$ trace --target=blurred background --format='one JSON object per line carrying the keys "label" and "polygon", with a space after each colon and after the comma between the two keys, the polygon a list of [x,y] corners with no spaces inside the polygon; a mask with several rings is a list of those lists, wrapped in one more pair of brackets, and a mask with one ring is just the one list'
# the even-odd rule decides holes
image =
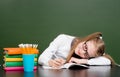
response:
{"label": "blurred background", "polygon": [[57,35],[63,33],[76,36],[85,36],[94,32],[98,32],[99,31],[103,33],[103,38],[105,42],[106,46],[106,53],[108,53],[114,58],[116,62],[120,64],[119,53],[120,55],[120,50],[119,46],[120,34],[119,36],[120,30],[120,0],[0,0],[0,64],[2,64],[3,52],[3,48],[8,47],[18,47],[18,44],[23,43],[28,43],[39,44],[38,48],[40,52],[41,53]]}

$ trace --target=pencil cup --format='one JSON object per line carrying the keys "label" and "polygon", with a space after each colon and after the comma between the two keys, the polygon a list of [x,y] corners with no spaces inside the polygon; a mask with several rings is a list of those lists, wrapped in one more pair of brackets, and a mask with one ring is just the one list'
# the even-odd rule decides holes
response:
{"label": "pencil cup", "polygon": [[24,72],[24,77],[34,77],[34,71],[30,72]]}
{"label": "pencil cup", "polygon": [[23,63],[24,71],[26,72],[30,72],[34,71],[34,56],[36,55],[32,54],[23,54]]}

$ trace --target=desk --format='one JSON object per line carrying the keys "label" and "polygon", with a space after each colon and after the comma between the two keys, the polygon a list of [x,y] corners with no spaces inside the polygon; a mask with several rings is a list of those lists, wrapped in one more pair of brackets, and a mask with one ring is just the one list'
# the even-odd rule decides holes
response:
{"label": "desk", "polygon": [[33,72],[27,73],[23,71],[5,71],[1,68],[3,67],[0,67],[0,77],[120,77],[120,67],[112,67],[112,68],[109,66],[90,66],[90,68],[88,69],[76,70],[62,69],[58,70],[54,69],[44,69],[40,66],[39,65],[37,70]]}

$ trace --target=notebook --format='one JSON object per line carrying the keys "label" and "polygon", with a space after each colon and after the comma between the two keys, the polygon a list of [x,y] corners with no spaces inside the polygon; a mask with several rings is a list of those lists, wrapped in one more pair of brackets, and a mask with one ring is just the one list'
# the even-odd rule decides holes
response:
{"label": "notebook", "polygon": [[79,69],[77,70],[82,69],[88,69],[90,67],[88,65],[82,64],[71,63],[67,63],[62,66],[58,68],[55,68],[47,66],[41,66],[45,69],[69,69],[74,70]]}

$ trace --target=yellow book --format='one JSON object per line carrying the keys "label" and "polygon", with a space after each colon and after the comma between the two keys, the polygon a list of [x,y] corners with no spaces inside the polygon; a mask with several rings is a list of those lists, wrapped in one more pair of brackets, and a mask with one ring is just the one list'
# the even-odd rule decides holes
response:
{"label": "yellow book", "polygon": [[[11,61],[23,61],[23,58],[8,58],[4,57],[4,61],[8,62]],[[35,63],[37,60],[37,58],[34,58]]]}

